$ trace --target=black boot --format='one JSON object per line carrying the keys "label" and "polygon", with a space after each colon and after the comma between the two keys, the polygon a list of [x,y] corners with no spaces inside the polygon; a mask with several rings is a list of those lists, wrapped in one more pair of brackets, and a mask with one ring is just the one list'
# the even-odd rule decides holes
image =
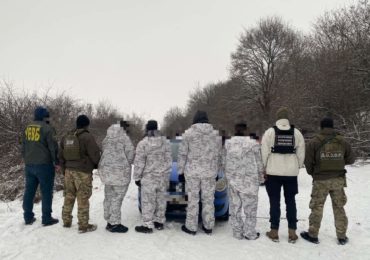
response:
{"label": "black boot", "polygon": [[136,226],[135,229],[136,232],[143,233],[148,233],[146,234],[151,233],[154,231],[152,230],[154,229],[143,226]]}
{"label": "black boot", "polygon": [[304,231],[305,232],[301,232],[300,234],[303,239],[310,242],[315,244],[319,244],[319,242],[318,238],[311,237],[308,232]]}
{"label": "black boot", "polygon": [[196,232],[194,231],[189,230],[184,224],[181,229],[182,229],[182,231],[188,234],[192,235],[196,235]]}
{"label": "black boot", "polygon": [[158,230],[163,230],[164,228],[164,224],[158,222],[154,222],[154,227]]}
{"label": "black boot", "polygon": [[34,217],[30,220],[25,221],[25,225],[32,225],[36,220],[36,218]]}
{"label": "black boot", "polygon": [[343,245],[347,244],[349,240],[348,237],[344,237],[346,238],[338,238],[338,243],[339,245]]}
{"label": "black boot", "polygon": [[212,229],[208,229],[203,226],[205,225],[202,225],[202,229],[207,235],[211,235],[212,233]]}
{"label": "black boot", "polygon": [[43,226],[49,226],[59,223],[59,220],[51,217],[49,221],[45,222],[42,223]]}
{"label": "black boot", "polygon": [[111,228],[107,230],[113,233],[126,233],[128,230],[129,229],[125,226],[120,224],[116,225],[111,225]]}
{"label": "black boot", "polygon": [[110,231],[110,230],[112,227],[113,226],[109,223],[107,223],[106,228],[106,230]]}

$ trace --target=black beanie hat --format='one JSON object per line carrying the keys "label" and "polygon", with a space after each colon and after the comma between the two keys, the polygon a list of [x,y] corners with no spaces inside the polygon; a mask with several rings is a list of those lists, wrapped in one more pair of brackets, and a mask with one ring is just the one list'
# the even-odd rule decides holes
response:
{"label": "black beanie hat", "polygon": [[77,117],[76,124],[77,129],[85,128],[86,127],[90,125],[90,121],[88,117],[85,115],[80,115]]}
{"label": "black beanie hat", "polygon": [[243,122],[240,122],[236,124],[235,124],[234,128],[235,130],[235,134],[237,135],[241,135],[245,130],[246,132],[247,126],[246,122],[242,121]]}
{"label": "black beanie hat", "polygon": [[320,124],[322,129],[325,128],[334,128],[334,123],[332,118],[327,117],[322,119]]}
{"label": "black beanie hat", "polygon": [[158,125],[157,121],[153,120],[149,120],[147,123],[146,128],[147,131],[157,130],[158,129]]}
{"label": "black beanie hat", "polygon": [[40,106],[36,108],[34,112],[34,120],[37,121],[42,121],[45,119],[43,118],[47,118],[49,117],[49,113],[47,109],[44,107]]}
{"label": "black beanie hat", "polygon": [[204,111],[200,111],[198,110],[194,116],[193,120],[193,124],[202,123],[206,123],[210,122],[208,120],[208,116],[206,112]]}

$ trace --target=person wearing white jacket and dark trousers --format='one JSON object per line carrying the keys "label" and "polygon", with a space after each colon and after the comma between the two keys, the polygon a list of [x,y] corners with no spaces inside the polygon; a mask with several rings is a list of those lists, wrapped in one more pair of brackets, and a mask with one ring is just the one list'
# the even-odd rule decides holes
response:
{"label": "person wearing white jacket and dark trousers", "polygon": [[297,213],[295,197],[298,192],[298,183],[297,178],[300,168],[304,167],[305,145],[304,138],[300,131],[290,124],[289,119],[289,113],[287,108],[283,107],[276,112],[277,121],[275,126],[268,129],[264,134],[262,140],[262,157],[264,166],[266,170],[265,178],[266,180],[266,189],[269,197],[270,205],[270,216],[271,230],[265,234],[275,242],[279,241],[279,237],[278,233],[281,213],[280,206],[280,201],[281,187],[283,187],[286,207],[286,215],[288,222],[289,234],[289,242],[293,243],[299,238],[296,234],[297,224]]}

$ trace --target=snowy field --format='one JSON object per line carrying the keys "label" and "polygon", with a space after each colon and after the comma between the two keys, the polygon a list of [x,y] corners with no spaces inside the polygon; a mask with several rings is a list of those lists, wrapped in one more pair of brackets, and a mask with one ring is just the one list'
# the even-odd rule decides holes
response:
{"label": "snowy field", "polygon": [[[64,229],[61,224],[49,227],[42,227],[40,221],[40,205],[35,206],[37,221],[31,226],[24,226],[22,217],[21,200],[10,203],[0,203],[0,259],[51,259],[169,259],[200,259],[204,260],[213,259],[265,259],[362,259],[370,259],[370,165],[359,165],[348,168],[348,186],[347,190],[348,202],[346,209],[349,220],[349,227],[348,236],[350,240],[349,244],[345,246],[337,246],[330,198],[326,203],[324,216],[319,237],[321,243],[317,245],[311,244],[301,239],[294,245],[287,242],[287,224],[284,218],[281,223],[280,234],[280,243],[275,243],[267,239],[264,234],[269,229],[268,214],[268,199],[264,186],[260,190],[257,229],[262,234],[261,238],[255,241],[240,241],[232,238],[231,229],[227,222],[217,223],[212,236],[208,236],[200,231],[193,237],[180,231],[181,223],[168,221],[165,231],[156,231],[152,234],[139,234],[134,231],[134,226],[140,223],[140,216],[137,207],[137,187],[132,183],[123,204],[123,223],[131,229],[125,234],[111,234],[104,229],[106,224],[103,218],[103,211],[104,187],[98,178],[94,177],[94,190],[91,200],[91,223],[98,223],[98,231],[79,235],[77,231],[76,216],[71,229]],[[299,193],[297,197],[298,216],[299,220],[298,231],[306,230],[308,226],[309,205],[311,186],[311,179],[302,169],[299,179]],[[62,192],[55,194],[53,208],[55,217],[61,218],[61,212],[63,200]]]}

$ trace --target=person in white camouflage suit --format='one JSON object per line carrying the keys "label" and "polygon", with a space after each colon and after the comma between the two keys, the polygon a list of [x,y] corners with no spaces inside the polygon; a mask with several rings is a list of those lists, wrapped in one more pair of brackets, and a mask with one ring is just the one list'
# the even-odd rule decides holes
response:
{"label": "person in white camouflage suit", "polygon": [[[245,136],[247,128],[246,123],[242,122],[235,125],[235,136],[225,142],[225,152],[223,162],[225,168],[225,172],[229,185],[230,212],[231,214],[231,224],[233,231],[233,236],[238,239],[243,239],[254,240],[256,239],[261,235],[255,231],[258,200],[258,192],[260,184],[264,182],[263,172],[264,172],[260,146],[255,140]],[[242,218],[242,208],[244,211],[245,219]]]}
{"label": "person in white camouflage suit", "polygon": [[158,130],[158,125],[156,120],[149,120],[146,126],[147,136],[142,140],[139,143],[136,150],[136,155],[134,163],[134,177],[136,185],[141,187],[141,202],[142,218],[143,226],[135,226],[135,231],[143,233],[152,233],[154,228],[161,230],[164,228],[166,207],[167,203],[166,198],[166,192],[169,185],[169,176],[171,172],[172,164],[171,148],[170,143]]}
{"label": "person in white camouflage suit", "polygon": [[221,137],[219,134],[208,121],[207,113],[199,110],[195,115],[193,121],[193,125],[183,134],[181,143],[179,148],[178,159],[178,172],[181,176],[185,175],[186,187],[188,194],[188,203],[186,217],[186,223],[182,227],[182,231],[194,235],[196,234],[198,227],[199,201],[201,192],[202,210],[202,218],[203,222],[202,229],[207,234],[211,234],[215,223],[214,209],[214,197],[217,174],[220,168],[222,143]]}
{"label": "person in white camouflage suit", "polygon": [[104,217],[107,222],[106,229],[111,232],[124,233],[129,229],[121,224],[121,206],[131,180],[131,167],[134,157],[134,147],[124,128],[118,124],[114,124],[108,128],[107,135],[103,141],[103,153],[99,165],[98,172],[102,181],[105,185],[104,213]]}

